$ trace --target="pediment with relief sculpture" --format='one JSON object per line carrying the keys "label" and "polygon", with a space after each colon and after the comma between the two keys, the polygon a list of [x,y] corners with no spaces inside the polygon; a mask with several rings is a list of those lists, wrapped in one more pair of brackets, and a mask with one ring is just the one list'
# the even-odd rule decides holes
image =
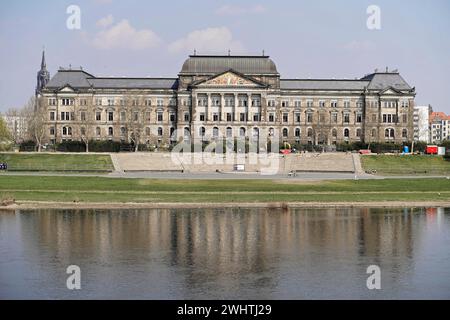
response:
{"label": "pediment with relief sculpture", "polygon": [[263,84],[236,73],[232,71],[228,71],[203,81],[197,84],[197,86],[215,86],[213,87],[222,86],[244,86],[257,87],[264,86]]}

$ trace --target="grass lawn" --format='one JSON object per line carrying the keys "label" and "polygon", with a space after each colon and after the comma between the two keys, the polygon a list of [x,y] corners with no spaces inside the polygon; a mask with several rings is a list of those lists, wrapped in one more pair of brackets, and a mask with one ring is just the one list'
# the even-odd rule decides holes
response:
{"label": "grass lawn", "polygon": [[64,154],[28,153],[24,154],[20,153],[16,154],[8,153],[0,154],[0,162],[7,162],[9,171],[111,171],[114,169],[111,159],[109,155],[86,154]]}
{"label": "grass lawn", "polygon": [[444,160],[442,156],[428,155],[362,155],[361,158],[362,165],[364,170],[376,170],[377,174],[386,175],[404,175],[413,174],[436,175],[450,175],[450,161]]}
{"label": "grass lawn", "polygon": [[341,180],[309,182],[266,180],[173,180],[151,179],[125,179],[119,178],[50,176],[0,176],[0,194],[3,199],[12,198],[19,200],[79,202],[169,202],[213,203],[228,202],[301,202],[305,201],[330,202],[387,201],[432,201],[437,200],[450,201],[450,179],[394,179],[372,180]]}

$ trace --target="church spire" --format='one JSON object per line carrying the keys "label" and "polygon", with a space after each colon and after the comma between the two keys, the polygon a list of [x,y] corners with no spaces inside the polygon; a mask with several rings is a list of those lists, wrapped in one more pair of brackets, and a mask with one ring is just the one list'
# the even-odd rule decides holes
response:
{"label": "church spire", "polygon": [[42,53],[41,69],[41,70],[45,70],[46,68],[45,54],[45,50],[43,50]]}

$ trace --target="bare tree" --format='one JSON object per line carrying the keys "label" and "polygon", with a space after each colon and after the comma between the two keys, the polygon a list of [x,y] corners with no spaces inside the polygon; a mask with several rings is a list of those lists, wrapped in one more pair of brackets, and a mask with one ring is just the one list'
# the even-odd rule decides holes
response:
{"label": "bare tree", "polygon": [[89,141],[93,139],[95,132],[94,133],[95,127],[95,110],[92,105],[92,101],[85,109],[80,110],[79,130],[78,129],[80,140],[84,143],[86,148],[86,152],[89,152]]}
{"label": "bare tree", "polygon": [[38,152],[41,152],[46,129],[47,115],[45,106],[42,103],[42,99],[36,99],[33,95],[28,101],[24,107],[23,110],[25,116],[28,120],[28,130],[30,134],[36,142],[38,148]]}
{"label": "bare tree", "polygon": [[126,106],[127,106],[126,119],[126,130],[129,141],[134,144],[134,151],[137,152],[141,141],[141,137],[143,136],[144,124],[144,117],[142,109],[142,101],[140,101],[139,96],[131,95],[127,97]]}

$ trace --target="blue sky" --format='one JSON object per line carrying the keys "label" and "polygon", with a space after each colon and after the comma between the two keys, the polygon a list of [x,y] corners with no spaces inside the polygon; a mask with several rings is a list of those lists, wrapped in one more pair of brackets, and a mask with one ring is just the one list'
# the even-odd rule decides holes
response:
{"label": "blue sky", "polygon": [[[398,69],[409,84],[417,88],[416,104],[431,104],[435,110],[450,112],[449,94],[450,90],[450,2],[445,0],[421,1],[348,0],[344,1],[236,1],[232,0],[220,1],[197,0],[193,1],[93,0],[49,1],[2,0],[0,6],[0,66],[2,73],[0,80],[0,111],[23,105],[34,92],[37,72],[40,66],[41,50],[45,45],[48,69],[53,76],[59,67],[80,67],[96,76],[157,76],[176,77],[184,60],[196,48],[198,54],[226,54],[229,48],[232,54],[261,54],[263,49],[275,62],[283,78],[352,78],[361,77],[377,68]],[[81,10],[81,30],[71,30],[66,27],[67,14],[66,10],[69,5],[78,5]],[[366,25],[368,5],[379,5],[381,12],[381,30],[369,30]]]}

